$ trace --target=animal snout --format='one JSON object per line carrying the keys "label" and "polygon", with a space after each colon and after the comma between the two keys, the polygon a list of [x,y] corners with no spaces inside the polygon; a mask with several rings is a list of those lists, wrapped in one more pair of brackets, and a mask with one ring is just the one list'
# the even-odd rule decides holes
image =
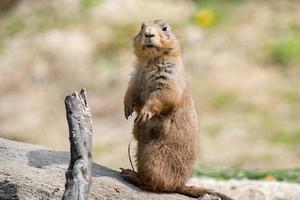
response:
{"label": "animal snout", "polygon": [[155,36],[153,33],[146,33],[143,35],[147,38],[151,38]]}

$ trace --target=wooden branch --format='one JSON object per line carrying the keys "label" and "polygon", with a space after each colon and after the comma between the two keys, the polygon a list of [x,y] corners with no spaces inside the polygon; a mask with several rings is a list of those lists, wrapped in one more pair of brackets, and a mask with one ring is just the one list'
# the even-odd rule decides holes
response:
{"label": "wooden branch", "polygon": [[62,200],[87,200],[88,198],[91,182],[92,158],[91,149],[92,151],[92,120],[89,108],[87,102],[86,90],[83,89],[79,92],[75,92],[67,96],[65,100],[66,113],[69,129],[69,136],[70,144],[71,158],[68,169],[66,175],[65,191]]}

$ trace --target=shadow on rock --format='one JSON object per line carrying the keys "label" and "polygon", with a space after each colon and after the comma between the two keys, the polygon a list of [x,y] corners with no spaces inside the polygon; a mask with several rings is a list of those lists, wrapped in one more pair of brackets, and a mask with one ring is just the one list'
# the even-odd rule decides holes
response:
{"label": "shadow on rock", "polygon": [[140,188],[133,184],[126,181],[121,177],[120,172],[113,170],[98,164],[94,163],[93,162],[92,171],[92,176],[95,177],[104,177],[102,176],[110,177],[117,180],[117,181],[121,182],[132,189],[136,191],[143,191]]}
{"label": "shadow on rock", "polygon": [[92,176],[94,177],[109,176],[107,177],[119,178],[121,179],[120,173],[116,171],[103,166],[96,163],[93,163],[92,168]]}
{"label": "shadow on rock", "polygon": [[[48,165],[69,165],[70,156],[70,152],[61,151],[57,151],[41,149],[42,150],[37,150],[29,151],[27,155],[28,161],[28,165],[34,167],[41,168]],[[112,177],[117,177],[121,179],[118,172],[103,166],[95,163],[93,163],[92,168],[92,175],[95,177],[107,176]]]}
{"label": "shadow on rock", "polygon": [[[42,168],[46,166],[55,165],[64,165],[69,166],[70,154],[69,152],[61,151],[56,151],[44,149],[39,149],[41,150],[36,150],[30,151],[27,153],[28,163],[26,163],[30,166],[38,168]],[[138,189],[135,186],[127,182],[121,177],[119,172],[95,163],[93,163],[92,168],[92,176],[95,177],[110,177],[117,180],[134,189]]]}
{"label": "shadow on rock", "polygon": [[62,151],[55,151],[51,150],[41,149],[42,150],[37,150],[29,151],[27,155],[28,161],[28,165],[31,166],[39,168],[41,168],[48,165],[56,165],[54,164],[61,165],[68,164],[69,162],[70,156],[68,152]]}
{"label": "shadow on rock", "polygon": [[0,183],[0,199],[3,200],[20,200],[19,196],[18,198],[17,189],[17,185],[14,184],[6,180],[5,180],[1,182]]}

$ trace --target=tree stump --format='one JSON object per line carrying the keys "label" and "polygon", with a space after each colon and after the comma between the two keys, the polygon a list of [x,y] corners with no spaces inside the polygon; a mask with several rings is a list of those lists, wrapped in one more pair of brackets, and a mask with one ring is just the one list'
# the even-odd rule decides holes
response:
{"label": "tree stump", "polygon": [[69,129],[69,133],[70,147],[71,157],[68,169],[66,173],[66,179],[65,190],[62,200],[87,200],[88,198],[91,183],[92,169],[92,153],[91,155],[92,147],[92,120],[90,110],[88,106],[87,101],[86,91],[87,90],[83,89],[79,92],[75,92],[67,96],[65,100],[66,113]]}

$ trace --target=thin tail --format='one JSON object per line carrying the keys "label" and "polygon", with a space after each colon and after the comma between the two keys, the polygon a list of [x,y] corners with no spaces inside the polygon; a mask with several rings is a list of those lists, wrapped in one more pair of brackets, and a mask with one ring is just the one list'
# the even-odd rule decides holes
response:
{"label": "thin tail", "polygon": [[207,194],[221,198],[221,200],[233,200],[232,198],[225,196],[227,195],[222,194],[210,189],[200,188],[192,186],[184,186],[180,188],[175,192],[191,197],[196,198],[202,197],[206,194]]}

